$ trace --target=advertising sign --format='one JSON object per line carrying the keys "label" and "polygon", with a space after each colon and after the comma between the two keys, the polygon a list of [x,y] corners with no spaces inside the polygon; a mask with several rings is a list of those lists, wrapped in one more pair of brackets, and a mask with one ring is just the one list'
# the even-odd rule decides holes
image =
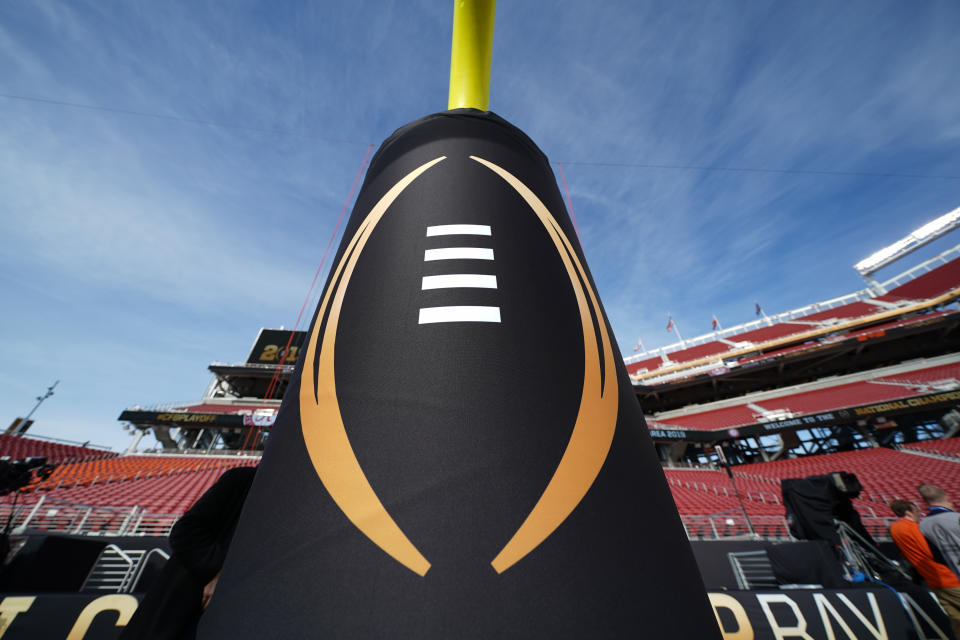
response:
{"label": "advertising sign", "polygon": [[[271,329],[261,329],[248,357],[247,364],[279,364],[292,365],[296,363],[306,335],[306,331],[295,331]],[[289,351],[284,355],[289,340],[290,342]]]}

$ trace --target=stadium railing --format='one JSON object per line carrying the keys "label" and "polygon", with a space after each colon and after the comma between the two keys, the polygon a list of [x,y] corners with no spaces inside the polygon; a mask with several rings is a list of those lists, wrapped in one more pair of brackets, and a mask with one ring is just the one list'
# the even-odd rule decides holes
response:
{"label": "stadium railing", "polygon": [[[747,539],[754,537],[742,513],[738,510],[706,515],[681,515],[681,521],[689,539],[696,540]],[[785,517],[769,515],[749,515],[756,537],[769,540],[793,540]],[[861,520],[869,533],[876,541],[889,541],[889,526],[896,518],[870,516],[861,514]]]}
{"label": "stadium railing", "polygon": [[[126,507],[110,507],[73,503],[44,496],[37,502],[29,505],[19,505],[15,508],[12,521],[14,534],[33,532],[55,532],[79,535],[131,537],[136,536],[162,537],[168,535],[170,530],[182,514],[150,513],[138,506]],[[681,514],[681,521],[689,539],[696,540],[715,540],[753,537],[741,510],[727,510],[709,514]],[[770,540],[791,540],[788,524],[785,516],[750,514],[750,520],[757,537]],[[861,509],[861,517],[865,527],[877,540],[887,540],[889,525],[896,519],[864,514]],[[0,517],[5,521],[10,516],[11,505],[0,505]]]}
{"label": "stadium railing", "polygon": [[32,531],[56,532],[77,535],[122,536],[166,536],[182,514],[149,513],[139,506],[115,507],[74,503],[42,495],[34,504],[18,505],[13,508],[7,504],[0,505],[0,520],[6,522],[13,509],[12,530],[16,535]]}

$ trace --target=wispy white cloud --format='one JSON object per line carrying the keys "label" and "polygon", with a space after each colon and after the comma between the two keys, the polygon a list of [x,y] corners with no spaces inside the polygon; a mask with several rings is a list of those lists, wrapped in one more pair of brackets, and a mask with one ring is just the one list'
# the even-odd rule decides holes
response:
{"label": "wispy white cloud", "polygon": [[[319,3],[199,2],[41,2],[0,4],[1,92],[224,123],[219,127],[0,99],[1,287],[44,322],[9,316],[4,322],[27,343],[49,344],[56,309],[71,308],[74,331],[58,345],[58,370],[104,349],[122,356],[127,335],[111,335],[100,326],[114,317],[144,332],[178,336],[169,343],[152,339],[129,362],[154,359],[141,367],[144,394],[199,395],[195,379],[169,383],[224,352],[240,353],[259,324],[292,323],[368,142],[377,142],[403,123],[446,106],[451,6],[432,2]],[[850,264],[929,218],[956,206],[956,181],[592,166],[592,162],[959,175],[955,33],[960,10],[952,3],[753,3],[736,8],[724,3],[499,3],[491,97],[493,108],[525,130],[554,159],[563,162],[588,260],[621,345],[630,348],[639,333],[650,347],[667,341],[666,312],[671,311],[686,335],[708,330],[713,312],[726,324],[751,319],[754,298],[771,312],[859,287]],[[29,365],[26,351],[0,352],[32,376],[19,381],[31,389],[49,384],[46,367]],[[132,392],[127,368],[97,365],[98,385]],[[85,411],[107,418],[119,408],[90,384]],[[0,391],[11,406],[26,390]],[[79,340],[91,353],[73,350]]]}
{"label": "wispy white cloud", "polygon": [[[823,4],[788,6],[770,2],[735,12],[720,3],[678,7],[663,4],[623,11],[623,6],[566,7],[530,37],[527,27],[536,8],[512,8],[506,37],[528,54],[503,65],[517,70],[506,79],[518,121],[558,160],[885,173],[957,173],[957,160],[945,162],[960,93],[944,60],[957,59],[947,26],[958,22],[957,8],[938,5],[907,14],[895,4],[858,4],[836,9]],[[632,332],[653,332],[668,341],[661,329],[668,309],[678,318],[704,316],[703,331],[709,327],[710,309],[722,308],[737,321],[749,320],[755,296],[789,307],[861,287],[850,267],[862,249],[889,240],[878,221],[935,215],[936,203],[950,198],[942,183],[923,182],[932,211],[916,201],[916,182],[838,176],[590,167],[570,162],[565,166],[584,243],[621,342],[633,341]],[[558,62],[564,73],[543,73],[544,66]],[[871,190],[872,199],[851,192]]]}

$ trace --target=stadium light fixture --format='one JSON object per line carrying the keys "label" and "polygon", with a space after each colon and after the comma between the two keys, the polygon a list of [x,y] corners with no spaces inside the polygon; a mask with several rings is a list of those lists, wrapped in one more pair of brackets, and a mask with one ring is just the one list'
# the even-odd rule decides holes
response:
{"label": "stadium light fixture", "polygon": [[862,277],[867,277],[885,266],[890,264],[960,226],[960,207],[959,207],[923,225],[905,237],[878,251],[853,266]]}

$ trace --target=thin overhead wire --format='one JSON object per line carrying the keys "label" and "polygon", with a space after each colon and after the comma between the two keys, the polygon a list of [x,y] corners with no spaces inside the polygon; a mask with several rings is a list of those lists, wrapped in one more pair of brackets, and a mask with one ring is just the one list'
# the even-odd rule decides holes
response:
{"label": "thin overhead wire", "polygon": [[[285,347],[281,353],[281,358],[274,371],[265,394],[265,399],[272,399],[275,393],[279,388],[280,378],[284,362],[290,349],[294,335],[298,329],[312,295],[319,276],[323,268],[334,240],[338,234],[342,222],[370,160],[374,145],[369,144],[367,148],[360,167],[351,186],[333,231],[316,270],[307,293]],[[250,443],[251,448],[255,447],[262,431],[262,427],[258,427],[255,435]],[[241,449],[245,451],[254,428],[250,427]]]}
{"label": "thin overhead wire", "polygon": [[751,167],[739,167],[704,165],[682,165],[643,163],[579,161],[564,160],[562,164],[571,165],[606,167],[636,168],[666,170],[737,172],[835,176],[856,177],[898,178],[952,180],[960,180],[960,175],[913,174],[892,172],[887,173],[877,172],[864,172],[832,170],[767,168]]}
{"label": "thin overhead wire", "polygon": [[[850,177],[891,178],[935,180],[960,180],[960,175],[921,174],[894,172],[866,172],[823,169],[796,169],[757,167],[745,167],[714,165],[698,165],[605,161],[563,160],[562,164],[569,165],[663,170],[777,174]],[[0,93],[0,98],[125,115],[180,122],[215,127],[342,144],[370,145],[371,141],[316,135],[294,131],[227,123],[188,117],[78,103],[39,97]]]}
{"label": "thin overhead wire", "polygon": [[363,145],[369,145],[370,141],[365,141],[314,135],[300,132],[278,129],[247,126],[179,116],[85,104],[28,96],[24,96],[0,93],[0,98],[45,104],[126,115],[187,123],[222,128],[270,134],[274,135],[335,143]]}
{"label": "thin overhead wire", "polygon": [[562,163],[556,162],[559,171],[564,191],[566,196],[567,204],[574,228],[577,237],[581,244],[582,249],[582,239],[580,236],[572,201],[563,170]]}

